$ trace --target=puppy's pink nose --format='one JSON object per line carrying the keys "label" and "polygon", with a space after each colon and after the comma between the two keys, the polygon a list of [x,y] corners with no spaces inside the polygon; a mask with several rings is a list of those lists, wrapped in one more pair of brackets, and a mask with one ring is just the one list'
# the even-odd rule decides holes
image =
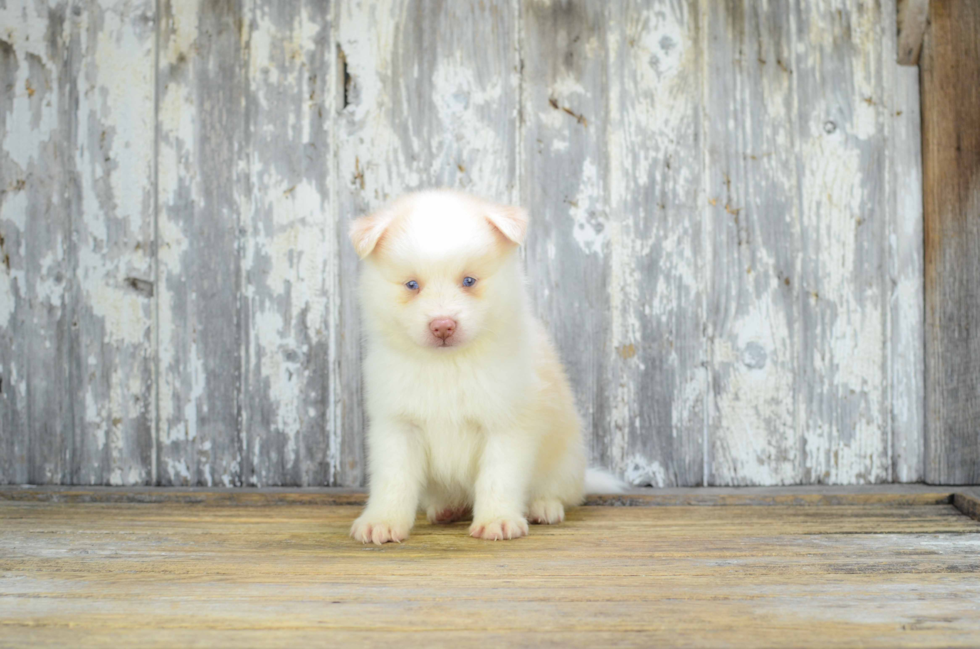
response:
{"label": "puppy's pink nose", "polygon": [[456,326],[455,320],[447,317],[440,318],[436,318],[429,323],[430,330],[437,338],[446,339],[454,334]]}

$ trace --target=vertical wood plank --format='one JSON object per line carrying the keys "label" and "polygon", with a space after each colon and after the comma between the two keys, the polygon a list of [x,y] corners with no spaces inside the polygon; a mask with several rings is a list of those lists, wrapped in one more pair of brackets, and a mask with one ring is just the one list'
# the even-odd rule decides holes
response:
{"label": "vertical wood plank", "polygon": [[[331,393],[330,449],[336,449],[330,458],[330,483],[342,486],[365,486],[367,482],[364,445],[367,423],[363,410],[363,387],[360,368],[362,339],[356,289],[357,284],[358,260],[344,231],[351,219],[371,211],[390,197],[379,192],[397,191],[391,184],[391,166],[384,164],[385,182],[379,182],[380,164],[394,154],[391,141],[394,136],[388,121],[383,114],[385,99],[381,68],[376,64],[388,61],[395,25],[391,13],[399,8],[374,4],[368,6],[337,0],[335,7],[337,41],[336,98],[336,124],[334,189],[336,198],[336,217],[335,246],[338,272],[332,289],[340,299],[332,313],[334,329],[330,338],[336,352],[334,388]],[[370,178],[372,194],[364,194],[369,182],[360,163],[363,155],[365,164],[374,163]],[[359,147],[341,146],[340,142],[359,142]]]}
{"label": "vertical wood plank", "polygon": [[924,476],[924,323],[924,295],[921,128],[918,69],[906,67],[892,55],[895,50],[898,28],[891,23],[896,17],[886,4],[882,11],[882,44],[881,53],[884,78],[883,126],[886,140],[885,161],[886,172],[885,183],[888,211],[888,274],[885,285],[889,300],[889,325],[887,329],[891,428],[891,482],[919,482]]}
{"label": "vertical wood plank", "polygon": [[341,448],[334,484],[355,485],[364,481],[364,463],[362,445],[365,423],[361,406],[360,341],[356,296],[357,259],[346,236],[351,219],[374,209],[404,192],[427,187],[456,187],[500,201],[515,199],[518,87],[514,6],[505,1],[473,3],[415,2],[357,2],[346,0],[338,3],[338,73],[344,81],[338,91],[339,102],[337,194],[340,215],[337,235],[340,253],[339,286],[341,297],[336,340],[339,366],[334,448]]}
{"label": "vertical wood plank", "polygon": [[335,150],[337,162],[335,181],[337,201],[337,223],[336,236],[339,267],[335,288],[340,296],[333,337],[337,359],[330,447],[340,451],[331,457],[331,483],[344,486],[366,485],[366,468],[363,442],[367,427],[363,406],[363,388],[361,374],[361,337],[357,296],[358,259],[351,246],[346,232],[351,219],[376,209],[403,191],[406,183],[400,172],[404,163],[396,140],[392,112],[391,86],[397,81],[392,70],[398,17],[408,9],[404,2],[360,2],[337,0],[337,136]]}
{"label": "vertical wood plank", "polygon": [[246,372],[242,402],[246,440],[244,482],[251,485],[321,485],[330,482],[332,448],[327,444],[332,383],[331,315],[336,299],[336,223],[328,185],[333,171],[329,125],[335,112],[336,78],[330,4],[323,2],[283,3],[266,0],[256,0],[249,5],[250,35],[247,106],[250,149],[250,206],[245,247],[244,274],[246,341]]}
{"label": "vertical wood plank", "polygon": [[240,302],[240,216],[245,206],[247,171],[245,112],[243,34],[247,34],[241,4],[234,1],[160,2],[158,90],[159,106],[158,210],[157,214],[158,252],[157,302],[159,335],[159,450],[159,484],[219,485],[232,486],[242,484],[242,441],[239,434],[242,345]]}
{"label": "vertical wood plank", "polygon": [[[892,51],[897,52],[897,60],[900,65],[907,66],[916,66],[918,62],[924,34],[927,27],[929,4],[929,0],[897,0],[897,24],[895,29],[890,32],[897,35],[895,47],[891,48],[886,47],[883,51],[890,57]],[[892,16],[884,16],[885,24],[890,24]]]}
{"label": "vertical wood plank", "polygon": [[155,24],[153,1],[135,2],[87,2],[72,5],[72,25],[79,41],[80,68],[78,78],[76,147],[71,147],[79,183],[72,233],[74,260],[72,351],[74,438],[71,481],[75,484],[135,485],[150,482],[154,419],[152,302],[154,293],[153,258]]}
{"label": "vertical wood plank", "polygon": [[529,210],[531,221],[525,251],[529,286],[535,311],[552,335],[570,379],[587,436],[591,436],[593,459],[604,465],[626,461],[628,430],[616,431],[611,425],[616,405],[621,413],[626,404],[603,405],[599,378],[607,355],[615,352],[610,347],[610,225],[607,151],[607,15],[604,4],[572,0],[557,2],[526,2],[521,4],[522,119],[523,127],[521,202]]}
{"label": "vertical wood plank", "polygon": [[[25,48],[30,42],[27,33],[32,23],[15,13],[21,6],[7,5],[0,14],[3,24],[10,26],[8,31],[0,35],[0,484],[26,483],[28,479],[30,442],[27,412],[27,375],[30,359],[27,341],[31,286],[27,284],[26,234],[28,201],[37,198],[27,192],[27,167],[38,157],[37,146],[31,147],[28,141],[18,141],[18,135],[31,131],[31,123],[42,116],[40,101],[32,110],[28,73]],[[43,31],[37,31],[42,21],[34,20],[36,45],[44,46]],[[44,129],[50,134],[52,118],[49,114]]]}
{"label": "vertical wood plank", "polygon": [[3,241],[0,262],[0,338],[6,343],[0,351],[0,376],[3,380],[1,425],[3,438],[2,481],[47,484],[69,483],[71,477],[73,421],[71,372],[73,312],[70,298],[73,258],[71,226],[77,188],[72,148],[77,126],[78,79],[81,46],[72,22],[75,18],[68,3],[56,2],[46,5],[13,1],[0,8],[0,59],[2,63],[2,151],[0,155],[0,235]]}
{"label": "vertical wood plank", "polygon": [[980,136],[980,38],[980,4],[966,0],[931,1],[930,18],[920,61],[922,102],[922,144],[925,229],[926,389],[925,480],[933,484],[975,484],[980,482],[980,333]]}
{"label": "vertical wood plank", "polygon": [[882,284],[887,272],[887,202],[883,159],[886,148],[882,126],[884,118],[881,55],[881,16],[885,5],[847,0],[830,0],[818,3],[800,2],[794,10],[796,55],[791,66],[797,95],[802,266],[799,278],[802,325],[799,350],[801,366],[797,408],[804,427],[803,481],[826,483],[865,483],[887,481],[891,465],[888,446],[891,405],[886,397],[886,323],[889,291]]}
{"label": "vertical wood plank", "polygon": [[799,359],[801,240],[797,172],[796,106],[793,81],[795,52],[791,15],[782,4],[730,2],[720,6],[707,2],[705,52],[707,59],[706,181],[711,270],[708,343],[711,350],[711,409],[708,446],[710,469],[708,485],[794,484],[802,481],[801,433],[797,410]]}
{"label": "vertical wood plank", "polygon": [[[684,0],[647,0],[607,5],[608,153],[603,163],[608,178],[609,214],[608,249],[602,251],[608,261],[608,312],[596,311],[606,345],[591,344],[599,356],[597,430],[604,432],[610,465],[632,484],[660,486],[702,485],[706,376],[704,364],[704,316],[705,278],[702,220],[701,99],[702,77],[701,37],[697,3]],[[563,282],[557,300],[573,301],[578,288]],[[576,317],[564,324],[574,328],[582,320]]]}

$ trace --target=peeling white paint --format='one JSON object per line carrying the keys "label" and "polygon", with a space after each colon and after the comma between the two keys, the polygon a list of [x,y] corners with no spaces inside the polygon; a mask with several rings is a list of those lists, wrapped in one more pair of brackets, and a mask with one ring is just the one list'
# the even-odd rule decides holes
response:
{"label": "peeling white paint", "polygon": [[714,387],[715,420],[718,431],[711,437],[714,479],[735,484],[793,484],[798,482],[800,462],[796,443],[795,395],[797,386],[792,379],[795,359],[792,338],[779,296],[780,282],[773,274],[768,292],[756,298],[749,309],[736,318],[728,327],[735,339],[717,338],[712,349],[716,380]]}
{"label": "peeling white paint", "polygon": [[340,22],[343,28],[338,35],[347,63],[352,86],[352,101],[343,109],[347,132],[357,137],[346,146],[338,144],[338,166],[341,184],[348,183],[353,190],[376,207],[410,189],[420,187],[423,177],[419,168],[407,160],[391,121],[392,102],[389,83],[394,82],[391,56],[399,23],[392,9],[372,3],[364,6],[344,1],[340,6]]}
{"label": "peeling white paint", "polygon": [[[458,51],[453,55],[440,58],[432,75],[432,99],[444,134],[452,134],[451,140],[443,142],[441,152],[432,162],[434,175],[438,175],[439,170],[456,167],[462,161],[466,170],[459,182],[460,186],[490,197],[502,197],[506,195],[508,178],[506,171],[509,153],[496,124],[488,123],[481,114],[502,100],[505,78],[494,79],[488,84],[481,84],[469,63],[462,58],[462,52]],[[478,187],[471,187],[470,178],[477,179]],[[429,134],[434,139],[439,136]]]}
{"label": "peeling white paint", "polygon": [[166,474],[170,477],[172,484],[184,485],[193,484],[191,478],[190,470],[185,461],[179,458],[166,457],[162,459],[166,465]]}
{"label": "peeling white paint", "polygon": [[885,160],[889,163],[888,187],[893,203],[889,220],[889,276],[892,288],[889,304],[888,323],[891,421],[890,452],[893,464],[890,479],[905,482],[921,481],[924,477],[925,380],[924,331],[921,325],[925,320],[924,290],[922,172],[921,157],[919,77],[917,68],[894,65],[891,54],[894,50],[897,30],[892,28],[892,15],[884,13],[881,27],[885,93],[883,103],[885,137],[890,150]]}
{"label": "peeling white paint", "polygon": [[40,270],[34,284],[34,296],[37,303],[50,308],[55,318],[60,317],[61,311],[65,306],[64,283],[66,279],[64,272],[64,261],[66,257],[65,242],[59,237],[54,244],[39,261]]}
{"label": "peeling white paint", "polygon": [[[921,196],[916,193],[918,118],[913,77],[894,68],[893,2],[876,5],[834,0],[776,19],[770,5],[763,29],[778,29],[779,61],[760,61],[745,49],[723,103],[714,103],[710,56],[733,58],[702,29],[727,19],[690,11],[695,3],[653,3],[628,12],[613,4],[587,8],[602,33],[582,27],[582,42],[555,45],[546,82],[537,89],[518,77],[517,37],[502,69],[497,54],[441,35],[436,59],[412,58],[409,5],[342,1],[328,22],[307,5],[290,21],[263,3],[250,4],[234,45],[247,51],[249,150],[231,162],[242,180],[229,206],[207,205],[207,170],[200,167],[202,91],[195,83],[204,49],[198,3],[174,4],[161,30],[160,70],[173,72],[155,99],[154,32],[151,3],[107,3],[67,16],[60,42],[79,40],[77,139],[66,160],[81,191],[70,240],[55,236],[25,272],[28,192],[8,190],[0,201],[0,223],[8,241],[19,240],[9,271],[0,267],[0,328],[50,329],[50,321],[77,312],[98,335],[81,335],[83,479],[130,485],[146,479],[134,458],[133,418],[151,412],[159,390],[160,466],[163,482],[236,485],[244,460],[256,485],[285,471],[306,481],[326,461],[333,481],[356,477],[356,396],[356,334],[350,309],[353,265],[343,260],[345,220],[425,183],[450,184],[500,199],[529,194],[526,175],[541,153],[573,170],[568,186],[539,193],[558,222],[534,221],[546,239],[537,262],[554,267],[579,254],[608,278],[608,294],[595,294],[604,366],[582,411],[607,417],[596,448],[633,482],[673,485],[690,445],[709,418],[707,475],[722,483],[869,482],[887,479],[894,460],[898,479],[921,478],[921,352],[922,329]],[[183,224],[181,209],[201,218],[237,218],[240,262],[245,322],[227,322],[229,336],[249,335],[242,343],[244,384],[262,399],[268,432],[257,427],[259,406],[244,400],[241,427],[252,437],[249,458],[237,458],[203,426],[217,406],[200,335],[215,323],[195,321],[184,305],[209,298],[185,289],[196,263],[196,232]],[[0,7],[0,23],[18,58],[2,150],[6,176],[37,176],[59,141],[59,61],[49,61],[46,8],[17,2]],[[766,248],[763,190],[786,197],[787,241]],[[536,287],[536,298],[559,313],[583,302],[567,284]],[[327,348],[326,404],[311,394],[311,355]],[[28,391],[23,366],[7,361],[3,383],[22,396]],[[340,45],[351,81],[343,107],[336,83],[336,44]],[[310,457],[305,435],[315,436],[322,425],[324,457]],[[493,12],[547,10],[543,3],[492,6]],[[532,126],[549,135],[540,150],[522,139]],[[331,138],[326,150],[311,151],[318,123]],[[152,280],[154,296],[134,290],[126,278]],[[161,369],[149,386],[141,369],[155,359]],[[493,29],[528,28],[512,15]],[[56,340],[39,336],[37,346],[53,353]],[[156,276],[149,222],[156,220]],[[749,173],[734,173],[727,162],[738,158]],[[876,162],[889,155],[895,166],[883,172]],[[586,61],[563,62],[568,47]],[[702,126],[716,121],[724,142]]]}
{"label": "peeling white paint", "polygon": [[634,455],[627,461],[624,476],[624,480],[629,484],[635,486],[641,486],[664,487],[670,485],[667,475],[662,465],[655,460],[650,460],[640,455]]}
{"label": "peeling white paint", "polygon": [[[875,467],[868,464],[884,452],[882,431],[887,424],[880,419],[884,382],[884,358],[882,306],[877,282],[869,282],[859,272],[859,254],[869,254],[866,250],[858,250],[859,228],[872,226],[864,223],[874,198],[863,195],[867,187],[859,149],[847,143],[839,131],[831,134],[815,130],[816,136],[801,144],[805,165],[801,188],[805,232],[821,242],[818,261],[820,274],[810,289],[819,295],[814,334],[821,343],[820,353],[813,355],[815,376],[824,378],[824,388],[836,391],[842,407],[860,410],[852,430],[840,430],[838,420],[825,421],[826,412],[814,411],[804,399],[801,415],[813,432],[807,436],[807,464],[813,475],[829,482],[875,482],[888,467],[880,459]],[[819,107],[815,114],[826,114]]]}
{"label": "peeling white paint", "polygon": [[11,320],[15,311],[16,306],[20,291],[15,290],[15,286],[20,287],[24,287],[25,278],[22,270],[12,270],[8,272],[0,271],[0,329],[10,328],[12,324]]}
{"label": "peeling white paint", "polygon": [[[206,378],[204,362],[197,348],[196,342],[192,342],[189,352],[190,371],[188,374],[189,384],[183,410],[182,431],[184,440],[198,441],[198,410],[199,406],[201,400],[205,393],[206,387]],[[181,440],[181,430],[179,426],[176,432],[172,430],[169,438],[164,438],[164,442]],[[210,481],[210,476],[206,478]]]}
{"label": "peeling white paint", "polygon": [[156,302],[157,310],[157,325],[161,334],[161,344],[157,347],[158,362],[160,369],[157,379],[161,396],[158,403],[159,430],[162,442],[171,442],[187,438],[184,436],[185,426],[177,422],[184,415],[176,410],[174,400],[168,397],[176,392],[176,381],[181,380],[178,365],[178,357],[172,340],[164,336],[175,331],[178,324],[175,318],[173,302],[165,292],[165,282],[172,281],[179,282],[182,270],[181,259],[188,249],[188,241],[177,225],[166,216],[165,211],[158,214],[158,272],[156,278],[156,290],[160,295]]}
{"label": "peeling white paint", "polygon": [[74,270],[78,301],[73,315],[82,332],[79,351],[95,362],[92,370],[78,377],[77,384],[86,401],[84,430],[76,447],[79,480],[86,483],[144,484],[152,471],[144,464],[141,446],[153,435],[153,387],[144,378],[152,372],[152,305],[147,292],[134,289],[132,281],[152,282],[152,221],[155,76],[151,2],[86,7],[72,17],[82,55],[78,79],[78,146],[74,154],[80,187],[77,217],[73,219]]}
{"label": "peeling white paint", "polygon": [[[336,111],[330,101],[331,79],[317,86],[306,63],[315,59],[321,24],[304,9],[287,24],[274,22],[263,4],[251,32],[250,85],[258,101],[252,110],[253,147],[249,170],[252,193],[248,207],[250,224],[244,246],[243,281],[250,319],[247,355],[248,389],[245,402],[257,400],[268,404],[264,411],[245,414],[244,432],[251,472],[246,478],[251,485],[275,484],[299,474],[304,482],[317,459],[307,457],[318,429],[325,439],[330,423],[310,416],[307,402],[319,399],[320,384],[332,385],[332,379],[312,373],[325,342],[332,334],[331,267],[335,265],[336,234],[331,218],[331,207],[318,175],[322,167],[309,155],[329,155],[310,148],[319,143],[311,126],[320,110]],[[296,162],[301,154],[307,160],[298,168]],[[318,96],[326,87],[327,97]]]}
{"label": "peeling white paint", "polygon": [[[23,184],[32,173],[43,172],[49,145],[57,129],[58,97],[50,86],[56,72],[49,62],[46,44],[47,20],[40,6],[25,7],[20,3],[5,3],[0,9],[1,38],[12,47],[16,66],[13,78],[1,80],[4,84],[4,92],[12,93],[11,110],[0,117],[4,124],[3,139],[0,143],[0,161],[6,186],[0,188],[0,232],[7,239],[3,253],[13,260],[0,267],[0,329],[11,329],[16,327],[13,317],[19,302],[28,298],[34,288],[26,284],[25,268],[16,262],[26,256],[25,237],[29,204],[28,188]],[[46,257],[41,263],[38,300],[49,305],[60,304],[58,285],[51,278],[58,265],[56,258]],[[12,250],[13,242],[20,240],[19,250]]]}
{"label": "peeling white paint", "polygon": [[[7,129],[3,144],[3,152],[21,171],[23,179],[32,162],[38,163],[44,144],[50,141],[58,126],[59,98],[51,85],[57,73],[48,59],[46,32],[48,25],[43,5],[28,9],[19,2],[12,2],[0,7],[0,25],[4,25],[1,37],[13,47],[17,60],[16,77],[8,82],[14,95],[12,111],[6,116]],[[32,77],[32,62],[35,68],[40,65],[44,78]]]}
{"label": "peeling white paint", "polygon": [[595,163],[590,159],[586,159],[583,163],[579,185],[579,190],[571,204],[569,211],[572,218],[572,235],[584,252],[602,255],[605,242],[608,235],[608,216],[603,202],[598,175],[598,169]]}
{"label": "peeling white paint", "polygon": [[[611,205],[608,251],[610,268],[611,404],[610,456],[631,481],[644,480],[661,487],[693,479],[687,465],[701,467],[688,459],[694,435],[700,438],[703,428],[705,381],[700,359],[702,331],[700,302],[705,280],[699,242],[695,203],[701,180],[700,152],[693,146],[697,129],[698,79],[696,29],[685,2],[647,7],[639,11],[613,10],[607,30],[609,67],[621,71],[609,78],[608,176]],[[657,458],[672,457],[669,469]]]}

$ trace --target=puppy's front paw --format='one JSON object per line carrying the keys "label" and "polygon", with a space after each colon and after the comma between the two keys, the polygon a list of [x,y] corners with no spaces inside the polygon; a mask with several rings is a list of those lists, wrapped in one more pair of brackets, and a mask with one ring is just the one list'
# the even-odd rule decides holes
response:
{"label": "puppy's front paw", "polygon": [[510,540],[519,538],[528,534],[528,522],[524,517],[520,516],[493,519],[484,521],[474,521],[469,530],[470,536],[487,540]]}
{"label": "puppy's front paw", "polygon": [[399,543],[409,537],[410,524],[381,519],[365,514],[360,517],[353,523],[350,533],[352,538],[363,543],[373,543],[379,546],[388,542]]}
{"label": "puppy's front paw", "polygon": [[559,500],[551,498],[543,498],[533,501],[529,508],[528,518],[531,523],[540,524],[556,524],[564,521],[564,509],[563,504]]}

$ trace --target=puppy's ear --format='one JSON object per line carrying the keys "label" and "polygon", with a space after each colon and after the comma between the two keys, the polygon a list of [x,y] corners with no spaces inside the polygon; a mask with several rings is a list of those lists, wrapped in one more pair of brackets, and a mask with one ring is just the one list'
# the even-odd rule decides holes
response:
{"label": "puppy's ear", "polygon": [[374,250],[385,231],[393,220],[393,214],[388,209],[382,209],[377,212],[357,218],[351,223],[349,232],[351,240],[359,258],[364,259]]}
{"label": "puppy's ear", "polygon": [[528,214],[523,208],[515,206],[492,205],[488,211],[487,218],[491,225],[510,241],[518,245],[522,244],[526,235],[528,223]]}

